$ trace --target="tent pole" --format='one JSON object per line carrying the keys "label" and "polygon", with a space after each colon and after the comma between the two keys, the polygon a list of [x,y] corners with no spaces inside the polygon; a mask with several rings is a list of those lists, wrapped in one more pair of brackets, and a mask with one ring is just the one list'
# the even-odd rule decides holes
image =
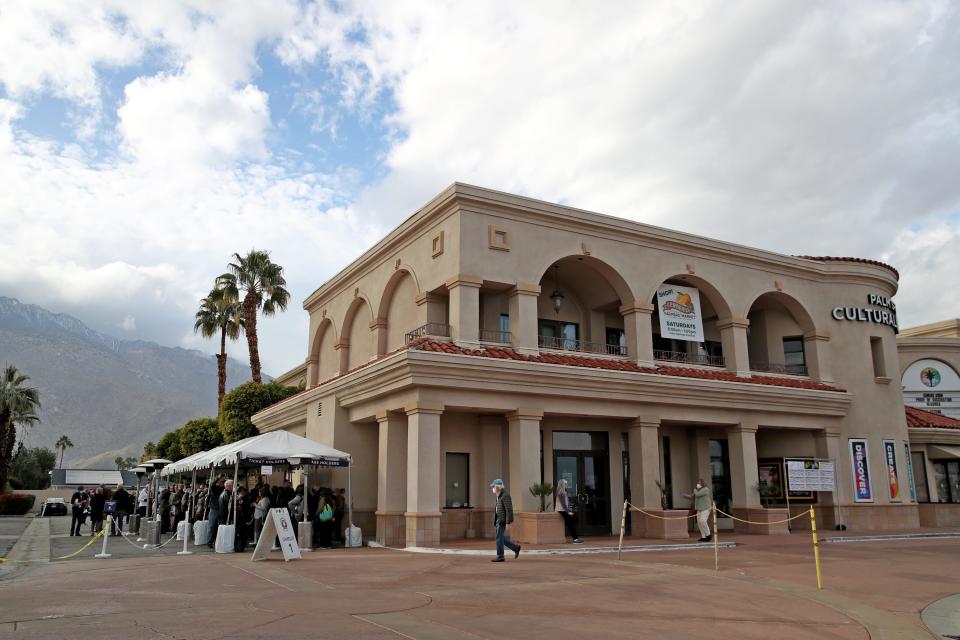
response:
{"label": "tent pole", "polygon": [[236,527],[236,512],[237,504],[238,482],[238,475],[240,458],[240,454],[238,451],[235,463],[234,480],[234,485],[232,500],[233,498],[233,513],[232,517],[233,523]]}
{"label": "tent pole", "polygon": [[[348,480],[347,497],[348,519],[348,528],[352,528],[354,526],[352,518],[352,456],[348,458]],[[349,543],[349,532],[346,537],[346,538]]]}
{"label": "tent pole", "polygon": [[213,463],[211,463],[210,468],[210,475],[208,479],[208,490],[206,498],[206,506],[204,514],[204,519],[209,519],[209,512],[211,508],[210,494],[215,481],[215,467]]}

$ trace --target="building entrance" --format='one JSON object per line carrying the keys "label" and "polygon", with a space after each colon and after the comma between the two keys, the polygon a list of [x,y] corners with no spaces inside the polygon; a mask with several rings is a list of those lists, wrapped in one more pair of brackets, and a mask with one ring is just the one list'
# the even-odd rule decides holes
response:
{"label": "building entrance", "polygon": [[578,531],[582,535],[608,535],[611,530],[610,520],[609,461],[608,434],[604,432],[554,432],[554,483],[564,478],[568,485],[568,496],[575,509]]}

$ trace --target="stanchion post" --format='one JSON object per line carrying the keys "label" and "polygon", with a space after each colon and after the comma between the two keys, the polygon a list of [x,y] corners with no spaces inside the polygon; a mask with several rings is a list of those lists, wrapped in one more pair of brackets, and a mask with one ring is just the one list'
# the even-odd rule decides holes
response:
{"label": "stanchion post", "polygon": [[816,573],[818,590],[822,591],[823,589],[822,577],[820,559],[819,548],[816,525],[815,514],[812,504],[809,509],[809,512],[811,520],[811,530],[814,553]]}
{"label": "stanchion post", "polygon": [[717,509],[714,502],[712,506],[713,534],[714,551],[715,565],[715,571],[718,571],[718,537],[717,514]]}
{"label": "stanchion post", "polygon": [[188,543],[190,538],[191,530],[189,516],[183,521],[187,524],[184,528],[184,538],[183,549],[176,554],[178,555],[190,555],[193,553],[188,550]]}
{"label": "stanchion post", "polygon": [[625,525],[626,515],[629,504],[629,502],[625,500],[622,515],[620,531],[619,537],[618,554],[618,560],[622,560],[622,551],[623,541],[625,530]]}
{"label": "stanchion post", "polygon": [[107,547],[108,535],[104,532],[108,532],[112,526],[112,515],[107,514],[106,518],[106,522],[105,529],[101,531],[103,539],[101,553],[95,555],[95,558],[107,558],[111,557],[111,554],[107,553]]}

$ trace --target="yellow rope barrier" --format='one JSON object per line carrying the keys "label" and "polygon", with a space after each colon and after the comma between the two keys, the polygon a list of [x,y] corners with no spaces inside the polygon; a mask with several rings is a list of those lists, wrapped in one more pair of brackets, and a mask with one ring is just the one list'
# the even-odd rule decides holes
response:
{"label": "yellow rope barrier", "polygon": [[650,513],[636,506],[631,503],[627,502],[627,503],[632,510],[642,513],[650,517],[662,520],[686,520],[696,517],[696,513],[685,516],[679,517],[665,517]]}
{"label": "yellow rope barrier", "polygon": [[758,525],[768,525],[783,524],[802,517],[806,517],[810,514],[803,512],[797,515],[784,520],[764,522],[759,522],[751,521],[735,517],[716,508],[717,512],[736,521],[749,524]]}
{"label": "yellow rope barrier", "polygon": [[[85,550],[95,543],[98,539],[104,535],[104,530],[102,530],[94,536],[83,546],[77,550],[69,554],[62,556],[50,559],[50,561],[68,559],[77,555]],[[0,563],[17,564],[25,564],[39,562],[44,562],[47,560],[11,560],[4,557],[0,557]]]}

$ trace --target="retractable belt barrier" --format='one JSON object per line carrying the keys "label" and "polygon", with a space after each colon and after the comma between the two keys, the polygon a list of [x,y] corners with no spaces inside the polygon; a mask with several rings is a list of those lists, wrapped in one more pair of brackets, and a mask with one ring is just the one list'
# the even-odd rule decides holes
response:
{"label": "retractable belt barrier", "polygon": [[[106,533],[102,530],[101,530],[79,549],[69,554],[59,557],[51,558],[50,561],[68,559],[74,557],[90,547],[101,537]],[[0,557],[0,564],[27,564],[41,562],[47,562],[47,560],[11,560],[4,557]]]}
{"label": "retractable belt barrier", "polygon": [[[719,534],[716,517],[720,514],[735,521],[756,526],[765,526],[778,525],[806,517],[810,517],[813,549],[818,591],[823,589],[819,544],[817,534],[815,513],[812,505],[807,511],[782,520],[763,522],[752,521],[736,517],[719,509],[713,504],[710,509],[713,523],[712,537],[715,563],[715,571],[719,571]],[[626,515],[628,511],[634,511],[644,514],[645,516],[661,520],[687,520],[697,517],[698,513],[681,516],[666,517],[651,513],[625,500],[621,524],[618,552],[618,560],[622,560],[622,551],[626,522]]]}

